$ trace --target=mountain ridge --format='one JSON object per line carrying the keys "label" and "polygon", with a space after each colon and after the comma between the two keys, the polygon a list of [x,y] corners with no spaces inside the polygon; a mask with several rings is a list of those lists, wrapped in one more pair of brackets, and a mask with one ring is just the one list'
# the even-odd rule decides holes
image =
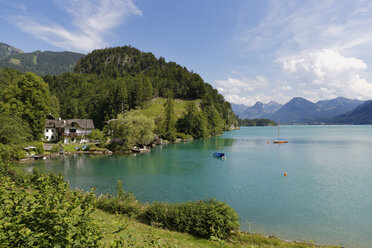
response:
{"label": "mountain ridge", "polygon": [[231,105],[234,112],[242,119],[251,119],[262,118],[267,115],[275,112],[284,105],[282,105],[274,101],[270,101],[269,103],[264,103],[257,101],[254,105],[250,107],[242,104],[238,105],[239,104],[233,104]]}
{"label": "mountain ridge", "polygon": [[18,54],[23,53],[24,53],[23,51],[19,49],[5,43],[1,42],[0,43],[0,61],[8,57],[9,56]]}
{"label": "mountain ridge", "polygon": [[57,75],[68,72],[73,72],[73,71],[78,60],[85,56],[84,54],[67,51],[62,52],[44,51],[37,51],[26,53],[19,49],[4,43],[0,43],[0,68],[4,68],[7,67],[15,69],[21,73],[32,72],[40,76],[51,75]]}
{"label": "mountain ridge", "polygon": [[264,113],[263,109],[258,116],[258,110],[264,106],[268,106],[270,104],[263,104],[259,102],[250,107],[244,105],[232,105],[233,110],[237,110],[239,106],[241,112],[234,112],[242,119],[266,118],[277,122],[280,118],[280,122],[284,124],[303,124],[323,122],[332,118],[349,112],[364,103],[364,101],[342,97],[338,97],[333,99],[321,100],[314,103],[302,97],[294,97],[276,111],[271,113]]}

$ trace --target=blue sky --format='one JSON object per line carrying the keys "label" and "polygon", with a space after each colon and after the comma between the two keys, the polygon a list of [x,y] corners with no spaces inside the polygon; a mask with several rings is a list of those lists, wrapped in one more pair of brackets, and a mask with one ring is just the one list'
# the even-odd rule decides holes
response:
{"label": "blue sky", "polygon": [[326,1],[264,0],[127,0],[15,0],[11,1],[0,0],[0,42],[4,42],[27,52],[38,50],[63,51],[67,50],[86,53],[94,49],[117,46],[130,45],[144,51],[154,53],[157,57],[162,56],[168,61],[174,61],[201,75],[205,81],[213,85],[231,102],[252,105],[257,101],[266,102],[273,100],[284,103],[297,95],[314,101],[342,96],[350,98],[372,99],[372,72],[370,68],[372,61],[372,2],[361,0]]}

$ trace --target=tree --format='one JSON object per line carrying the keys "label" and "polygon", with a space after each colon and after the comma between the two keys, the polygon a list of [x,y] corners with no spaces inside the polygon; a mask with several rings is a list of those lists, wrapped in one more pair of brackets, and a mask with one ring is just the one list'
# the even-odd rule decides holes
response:
{"label": "tree", "polygon": [[7,112],[3,112],[0,116],[0,143],[5,145],[12,144],[20,144],[31,140],[32,138],[31,131],[27,123],[23,120],[17,115],[11,115],[11,114]]}
{"label": "tree", "polygon": [[153,89],[151,81],[150,81],[149,77],[144,77],[143,80],[143,84],[142,99],[143,103],[145,101],[151,100],[153,95]]}
{"label": "tree", "polygon": [[104,141],[105,139],[104,134],[98,129],[93,129],[91,133],[89,134],[89,138],[92,142],[94,140],[97,141]]}
{"label": "tree", "polygon": [[108,117],[108,119],[116,118],[119,113],[124,113],[124,111],[128,109],[128,100],[127,89],[124,79],[119,79],[121,80],[116,80],[109,84],[109,93],[106,101],[107,103],[106,107],[105,108],[105,113]]}
{"label": "tree", "polygon": [[182,117],[178,119],[177,124],[176,122],[177,131],[187,134],[191,135],[194,139],[204,138],[208,136],[207,123],[207,121],[205,117],[202,112],[198,111],[198,110],[194,102],[188,102],[185,107],[186,111]]}
{"label": "tree", "polygon": [[174,141],[176,138],[176,130],[175,123],[176,125],[175,110],[174,101],[171,95],[171,93],[164,104],[165,110],[164,130],[164,138],[170,141]]}
{"label": "tree", "polygon": [[58,98],[54,95],[53,94],[50,98],[50,113],[56,118],[60,117],[60,104]]}
{"label": "tree", "polygon": [[37,140],[41,139],[45,126],[45,119],[50,109],[50,95],[48,85],[38,76],[33,73],[27,73],[21,76],[17,81],[5,89],[2,95],[3,103],[0,103],[0,112],[6,111],[14,113],[18,113],[23,120],[28,123],[34,139]]}
{"label": "tree", "polygon": [[204,108],[204,111],[203,111],[206,117],[208,123],[207,128],[211,136],[222,134],[224,124],[222,119],[220,115],[214,106],[212,105],[213,106],[208,106]]}
{"label": "tree", "polygon": [[118,120],[112,121],[105,128],[105,133],[113,138],[117,138],[122,140],[122,149],[126,150],[130,150],[133,146],[146,145],[150,143],[154,138],[154,134],[153,132],[154,128],[154,124],[153,120],[141,115],[135,115],[131,113],[126,114],[118,116]]}

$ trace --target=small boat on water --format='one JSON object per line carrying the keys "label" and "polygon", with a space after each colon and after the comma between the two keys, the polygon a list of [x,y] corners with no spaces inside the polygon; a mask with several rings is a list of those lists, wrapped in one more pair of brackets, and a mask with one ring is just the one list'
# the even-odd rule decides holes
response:
{"label": "small boat on water", "polygon": [[273,143],[276,144],[288,143],[288,140],[283,138],[280,138],[280,120],[278,120],[278,133],[277,138],[273,140]]}
{"label": "small boat on water", "polygon": [[277,138],[277,139],[272,142],[274,143],[288,143],[288,140],[281,138]]}
{"label": "small boat on water", "polygon": [[225,153],[216,152],[212,155],[219,158],[226,159],[225,154]]}

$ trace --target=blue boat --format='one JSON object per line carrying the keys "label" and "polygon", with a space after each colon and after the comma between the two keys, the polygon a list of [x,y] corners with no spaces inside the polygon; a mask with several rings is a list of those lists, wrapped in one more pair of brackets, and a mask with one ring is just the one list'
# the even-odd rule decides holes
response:
{"label": "blue boat", "polygon": [[213,156],[224,159],[226,158],[225,155],[225,153],[223,153],[215,152],[213,155]]}

